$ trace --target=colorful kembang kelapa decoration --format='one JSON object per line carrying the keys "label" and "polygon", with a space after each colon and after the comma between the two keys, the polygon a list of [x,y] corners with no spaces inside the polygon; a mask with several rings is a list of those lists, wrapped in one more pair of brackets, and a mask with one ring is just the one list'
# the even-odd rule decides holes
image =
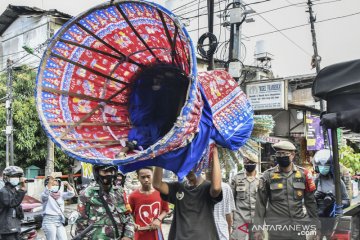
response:
{"label": "colorful kembang kelapa decoration", "polygon": [[186,30],[176,16],[159,5],[143,1],[112,1],[97,6],[72,19],[57,32],[46,49],[38,72],[36,91],[37,108],[42,125],[49,137],[68,155],[82,162],[118,165],[123,172],[131,171],[143,166],[159,166],[177,173],[180,178],[198,164],[207,151],[210,139],[223,146],[235,150],[242,146],[250,136],[253,125],[253,111],[245,95],[227,72],[216,71],[197,74],[196,57],[192,42]]}

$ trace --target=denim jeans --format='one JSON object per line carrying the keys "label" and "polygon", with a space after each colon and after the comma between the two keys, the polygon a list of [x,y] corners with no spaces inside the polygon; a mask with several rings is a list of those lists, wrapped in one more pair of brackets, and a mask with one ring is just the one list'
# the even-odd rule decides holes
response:
{"label": "denim jeans", "polygon": [[67,240],[67,236],[65,228],[62,223],[62,216],[45,215],[43,219],[42,228],[46,236],[46,239],[49,240]]}

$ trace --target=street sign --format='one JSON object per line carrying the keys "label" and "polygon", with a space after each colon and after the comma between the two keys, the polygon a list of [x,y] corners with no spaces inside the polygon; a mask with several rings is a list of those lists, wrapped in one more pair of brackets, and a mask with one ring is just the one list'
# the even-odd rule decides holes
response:
{"label": "street sign", "polygon": [[283,109],[287,109],[287,82],[283,80],[282,81],[264,82],[251,83],[247,84],[246,88],[246,92],[249,100],[254,110],[262,110]]}

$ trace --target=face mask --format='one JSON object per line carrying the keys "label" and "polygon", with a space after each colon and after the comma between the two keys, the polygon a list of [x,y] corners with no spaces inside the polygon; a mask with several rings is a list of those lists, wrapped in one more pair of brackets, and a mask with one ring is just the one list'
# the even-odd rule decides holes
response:
{"label": "face mask", "polygon": [[10,178],[9,181],[10,184],[15,187],[16,186],[19,184],[20,180],[19,178]]}
{"label": "face mask", "polygon": [[291,162],[289,156],[285,156],[281,157],[276,157],[276,160],[280,167],[287,167],[289,166]]}
{"label": "face mask", "polygon": [[55,192],[55,193],[59,191],[59,186],[52,186],[50,189],[51,192]]}
{"label": "face mask", "polygon": [[114,177],[116,176],[112,175],[107,175],[105,176],[100,176],[100,180],[103,185],[112,185],[113,183]]}
{"label": "face mask", "polygon": [[328,174],[330,170],[330,166],[318,166],[320,174],[325,176],[326,175]]}
{"label": "face mask", "polygon": [[256,164],[244,164],[244,167],[247,172],[253,172],[255,170],[256,166]]}

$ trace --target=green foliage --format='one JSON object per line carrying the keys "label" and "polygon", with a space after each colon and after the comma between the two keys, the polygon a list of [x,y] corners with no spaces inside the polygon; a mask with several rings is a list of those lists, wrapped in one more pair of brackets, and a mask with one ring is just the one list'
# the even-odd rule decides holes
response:
{"label": "green foliage", "polygon": [[360,153],[355,153],[353,148],[352,148],[349,146],[344,146],[340,149],[339,153],[340,157],[340,163],[341,163],[350,170],[352,174],[360,173]]}
{"label": "green foliage", "polygon": [[[15,164],[25,168],[31,165],[35,165],[43,169],[45,168],[47,153],[47,138],[40,124],[36,108],[34,94],[36,73],[33,69],[23,66],[13,71],[13,114],[14,136],[14,158]],[[68,169],[70,159],[60,150],[56,147],[55,154],[55,170],[66,173]],[[0,135],[0,159],[5,159],[6,155],[6,137],[4,133]],[[7,74],[2,74],[0,77],[0,97],[6,97],[6,86]],[[1,129],[5,129],[6,125],[6,112],[5,105],[3,102],[0,108],[0,123]],[[5,161],[0,161],[0,168],[5,166]]]}

